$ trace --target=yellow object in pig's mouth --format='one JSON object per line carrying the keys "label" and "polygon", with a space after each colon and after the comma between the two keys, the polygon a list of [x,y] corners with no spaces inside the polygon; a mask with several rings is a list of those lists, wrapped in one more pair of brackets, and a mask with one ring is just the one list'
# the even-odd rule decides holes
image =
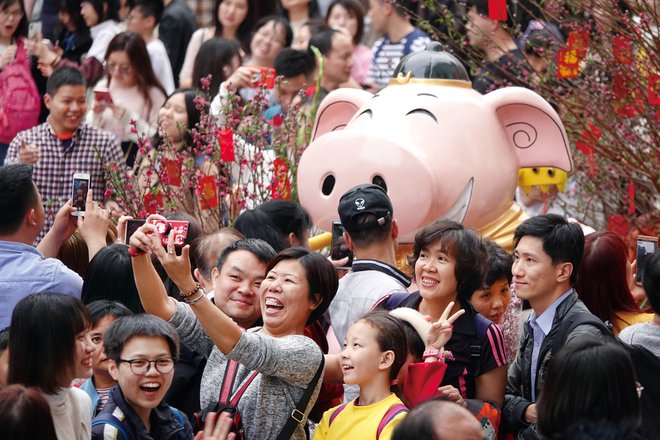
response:
{"label": "yellow object in pig's mouth", "polygon": [[518,183],[519,187],[527,194],[529,194],[533,186],[538,186],[543,193],[547,193],[550,185],[556,185],[559,191],[563,192],[565,190],[565,186],[568,176],[566,172],[560,169],[552,167],[533,167],[531,168],[522,168],[519,170]]}

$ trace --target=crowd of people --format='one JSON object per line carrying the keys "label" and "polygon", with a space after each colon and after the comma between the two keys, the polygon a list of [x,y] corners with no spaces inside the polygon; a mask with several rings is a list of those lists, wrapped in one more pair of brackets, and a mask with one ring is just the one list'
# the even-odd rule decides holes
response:
{"label": "crowd of people", "polygon": [[[403,56],[424,49],[433,39],[411,19],[418,2],[389,1],[125,0],[44,1],[40,17],[41,35],[28,35],[34,3],[27,0],[0,0],[0,101],[6,123],[0,129],[0,255],[0,424],[5,439],[342,439],[359,438],[406,439],[650,439],[659,437],[660,392],[655,375],[660,364],[660,250],[645,260],[643,270],[629,260],[625,240],[610,231],[588,231],[559,214],[537,211],[515,229],[513,254],[459,223],[443,219],[417,230],[406,267],[397,266],[398,226],[395,209],[384,187],[365,183],[347,190],[336,208],[353,259],[334,260],[308,248],[314,225],[304,207],[286,200],[271,200],[242,212],[232,226],[207,233],[185,204],[172,206],[135,224],[107,194],[107,163],[132,169],[144,191],[154,184],[154,174],[169,158],[153,153],[165,141],[177,151],[192,143],[192,131],[202,118],[195,99],[203,93],[209,98],[211,114],[220,118],[229,95],[249,101],[260,87],[254,78],[272,70],[282,81],[267,95],[267,118],[288,113],[319,72],[312,46],[321,54],[320,97],[343,86],[375,91],[385,87]],[[491,19],[488,0],[472,0],[450,8],[465,19],[463,31],[470,45],[483,53],[483,68],[471,72],[473,88],[482,94],[547,68],[536,55],[566,37],[556,23],[517,19],[526,30],[519,41],[511,32],[515,24]],[[73,175],[84,177],[80,194],[71,194]],[[23,93],[2,90],[9,74]],[[209,162],[198,156],[194,166],[213,172]],[[155,150],[139,148],[143,137],[151,138]]]}

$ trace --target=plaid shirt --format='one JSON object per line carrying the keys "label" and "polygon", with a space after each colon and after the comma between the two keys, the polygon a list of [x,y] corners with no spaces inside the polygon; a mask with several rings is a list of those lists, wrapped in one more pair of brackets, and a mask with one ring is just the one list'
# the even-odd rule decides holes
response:
{"label": "plaid shirt", "polygon": [[197,21],[198,26],[201,27],[213,26],[213,7],[215,2],[212,0],[186,0],[187,4],[195,14]]}
{"label": "plaid shirt", "polygon": [[48,122],[42,124],[21,132],[11,142],[5,161],[5,165],[19,162],[19,147],[21,138],[28,144],[35,144],[39,149],[39,159],[33,168],[33,179],[42,197],[46,214],[45,226],[37,238],[38,243],[52,226],[55,215],[59,209],[72,195],[72,179],[74,173],[90,173],[90,187],[93,191],[94,200],[99,201],[104,199],[106,184],[104,165],[111,163],[123,162],[123,154],[120,146],[113,135],[84,123],[80,125],[73,137],[70,145],[66,149]]}

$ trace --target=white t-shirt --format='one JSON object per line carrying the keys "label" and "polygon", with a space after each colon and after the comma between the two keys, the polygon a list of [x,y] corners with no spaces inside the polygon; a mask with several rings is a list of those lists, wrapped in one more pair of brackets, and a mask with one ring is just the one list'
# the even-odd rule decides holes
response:
{"label": "white t-shirt", "polygon": [[147,44],[147,48],[151,61],[152,67],[156,77],[161,83],[165,90],[167,95],[170,95],[175,89],[171,64],[165,47],[163,43],[160,39],[154,38]]}

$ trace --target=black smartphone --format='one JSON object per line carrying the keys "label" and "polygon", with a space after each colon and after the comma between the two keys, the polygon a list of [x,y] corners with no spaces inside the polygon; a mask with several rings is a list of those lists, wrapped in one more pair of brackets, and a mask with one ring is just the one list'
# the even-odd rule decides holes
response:
{"label": "black smartphone", "polygon": [[636,257],[637,265],[635,281],[636,285],[641,285],[646,264],[651,255],[655,252],[658,247],[658,237],[647,236],[639,235],[637,238],[637,252]]}
{"label": "black smartphone", "polygon": [[73,207],[77,208],[77,211],[73,212],[72,215],[77,216],[85,216],[85,210],[87,194],[90,186],[90,175],[87,173],[74,173],[72,185],[72,203]]}
{"label": "black smartphone", "polygon": [[129,219],[126,223],[124,242],[125,244],[129,244],[129,240],[138,228],[145,224],[146,219]]}
{"label": "black smartphone", "polygon": [[335,221],[332,225],[331,254],[331,259],[336,260],[340,260],[346,257],[350,257],[348,263],[339,269],[351,269],[353,258],[353,254],[346,243],[343,237],[343,233],[345,230],[341,222]]}

